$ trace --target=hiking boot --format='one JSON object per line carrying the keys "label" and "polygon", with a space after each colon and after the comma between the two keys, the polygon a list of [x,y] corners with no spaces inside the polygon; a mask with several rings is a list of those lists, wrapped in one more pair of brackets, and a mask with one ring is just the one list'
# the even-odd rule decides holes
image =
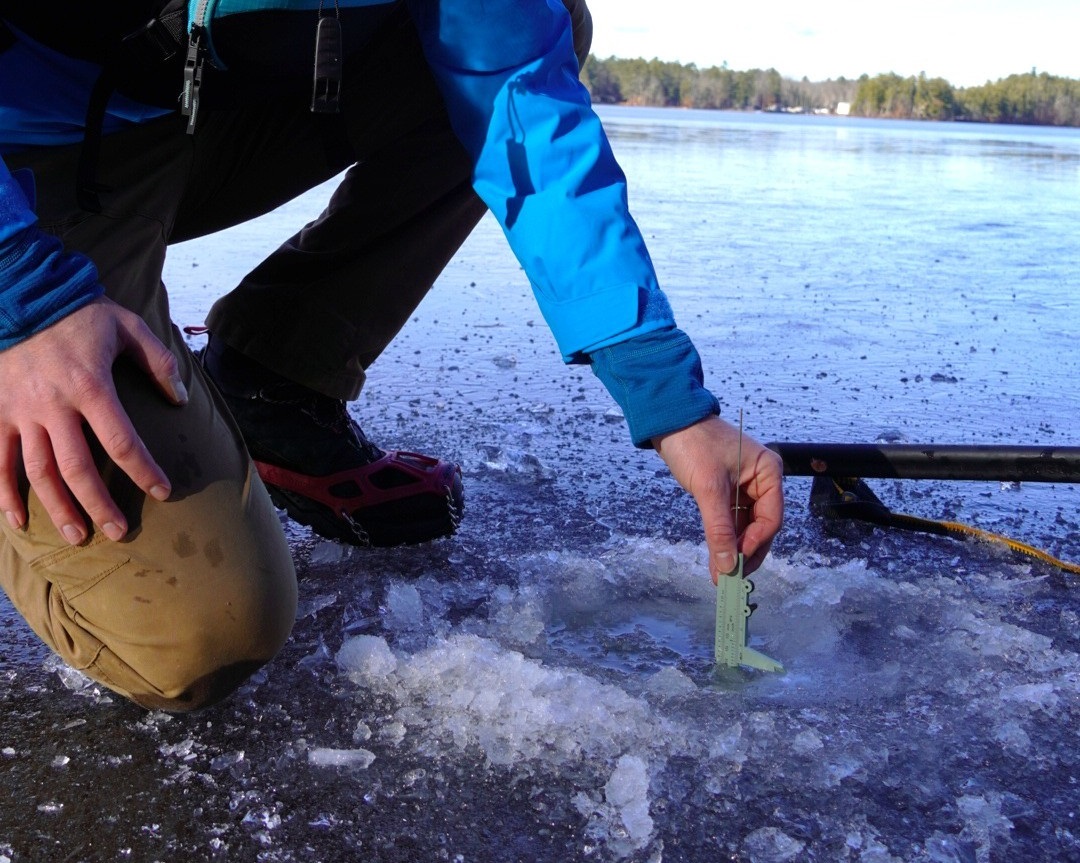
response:
{"label": "hiking boot", "polygon": [[384,451],[371,442],[348,413],[345,402],[321,394],[279,376],[213,338],[201,356],[203,367],[222,395],[240,429],[259,474],[277,506],[321,536],[360,546],[391,546],[420,543],[454,533],[463,514],[463,493],[460,467],[416,452]]}

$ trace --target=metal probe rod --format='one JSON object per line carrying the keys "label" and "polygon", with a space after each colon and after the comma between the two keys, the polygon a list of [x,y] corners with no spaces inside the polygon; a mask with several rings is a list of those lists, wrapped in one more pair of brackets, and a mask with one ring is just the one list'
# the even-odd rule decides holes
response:
{"label": "metal probe rod", "polygon": [[967,480],[988,480],[1006,482],[1080,483],[1080,447],[998,446],[994,445],[875,444],[812,443],[773,442],[766,445],[783,458],[785,476],[809,476],[826,475],[836,477]]}

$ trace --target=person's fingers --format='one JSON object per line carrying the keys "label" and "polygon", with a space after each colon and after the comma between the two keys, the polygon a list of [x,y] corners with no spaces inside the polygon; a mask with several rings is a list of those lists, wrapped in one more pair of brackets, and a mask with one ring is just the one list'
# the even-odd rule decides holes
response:
{"label": "person's fingers", "polygon": [[19,496],[19,456],[26,477],[53,522],[69,542],[80,543],[88,534],[83,510],[108,537],[119,540],[127,530],[127,520],[110,495],[91,452],[86,430],[89,426],[107,455],[144,493],[163,501],[172,494],[169,480],[139,436],[117,395],[112,370],[116,357],[128,353],[174,404],[187,401],[187,393],[179,374],[177,359],[138,315],[101,296],[0,354],[0,365],[6,384],[0,404],[0,508],[11,526],[21,526],[27,518],[25,502]]}
{"label": "person's fingers", "polygon": [[86,526],[61,477],[54,458],[53,445],[47,432],[42,426],[30,426],[22,430],[22,451],[23,469],[28,480],[56,528],[66,541],[73,545],[79,545],[86,537]]}
{"label": "person's fingers", "polygon": [[70,423],[57,426],[50,430],[51,441],[58,471],[68,489],[91,519],[111,540],[119,541],[127,532],[127,522],[123,513],[113,500],[99,472],[88,445],[80,422],[74,417]]}
{"label": "person's fingers", "polygon": [[749,575],[755,572],[762,564],[770,551],[772,544],[770,540],[769,542],[757,545],[754,553],[744,558],[744,567],[743,571],[744,575]]}
{"label": "person's fingers", "polygon": [[[110,381],[106,391],[83,411],[84,417],[107,455],[142,490],[156,499],[165,501],[171,493],[171,484],[163,469],[156,462],[135,429],[112,388]],[[76,496],[97,524],[104,526],[94,515],[93,505],[100,505],[97,485],[88,480],[82,486],[91,497],[87,500],[73,487]],[[98,512],[119,516],[119,509],[113,506],[99,508]],[[89,471],[97,476],[95,465],[89,461]]]}
{"label": "person's fingers", "polygon": [[25,505],[19,492],[17,480],[20,461],[20,441],[18,433],[5,428],[0,434],[0,509],[9,525],[16,530],[22,529],[26,522]]}
{"label": "person's fingers", "polygon": [[123,348],[152,379],[158,387],[174,404],[181,405],[188,401],[188,392],[179,372],[178,362],[174,354],[153,333],[143,320],[134,315],[127,315],[120,319]]}
{"label": "person's fingers", "polygon": [[[653,438],[654,446],[680,484],[693,494],[701,515],[709,552],[710,574],[715,582],[718,576],[735,570],[739,550],[745,555],[744,572],[752,572],[764,559],[783,520],[782,463],[774,453],[742,434],[739,429],[714,416],[681,430]],[[738,506],[750,509],[733,511],[732,505],[736,487],[739,487]]]}
{"label": "person's fingers", "polygon": [[769,512],[770,508],[768,502],[763,502],[761,508],[766,514],[759,515],[755,513],[754,519],[740,535],[740,550],[745,555],[744,572],[749,573],[757,569],[768,553],[771,547],[773,539],[779,530],[782,522],[782,513],[779,517]]}
{"label": "person's fingers", "polygon": [[732,510],[728,484],[722,482],[709,485],[708,491],[699,491],[695,497],[701,516],[707,546],[709,550],[709,570],[715,584],[718,577],[733,571],[736,566],[737,545],[736,524]]}
{"label": "person's fingers", "polygon": [[744,571],[749,574],[758,568],[768,553],[774,538],[782,527],[783,519],[782,462],[773,452],[755,444],[757,450],[751,454],[752,478],[745,484],[746,496],[752,500],[752,520],[740,534],[739,548],[745,556]]}

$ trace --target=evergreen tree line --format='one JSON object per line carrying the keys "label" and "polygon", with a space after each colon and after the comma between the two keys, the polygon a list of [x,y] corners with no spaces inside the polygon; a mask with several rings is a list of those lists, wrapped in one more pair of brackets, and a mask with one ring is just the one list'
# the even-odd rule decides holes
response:
{"label": "evergreen tree line", "polygon": [[975,87],[954,88],[943,78],[928,79],[923,75],[904,78],[894,74],[860,77],[851,112],[870,117],[888,117],[1061,126],[1080,126],[1080,81],[1032,71],[1026,74],[1017,74]]}
{"label": "evergreen tree line", "polygon": [[804,78],[800,83],[784,78],[775,69],[736,71],[725,66],[700,69],[695,66],[657,60],[607,58],[602,60],[590,55],[582,71],[582,79],[595,102],[697,108],[763,110],[835,108],[837,102],[853,100],[857,83],[841,78],[835,81],[811,82]]}
{"label": "evergreen tree line", "polygon": [[839,103],[849,103],[850,113],[857,116],[1073,126],[1080,126],[1080,81],[1036,73],[1014,75],[976,87],[955,88],[942,78],[928,78],[924,75],[904,77],[890,73],[854,80],[842,78],[816,82],[783,78],[775,69],[736,71],[725,66],[705,68],[655,60],[589,57],[581,75],[595,102],[715,109],[809,112],[834,111]]}

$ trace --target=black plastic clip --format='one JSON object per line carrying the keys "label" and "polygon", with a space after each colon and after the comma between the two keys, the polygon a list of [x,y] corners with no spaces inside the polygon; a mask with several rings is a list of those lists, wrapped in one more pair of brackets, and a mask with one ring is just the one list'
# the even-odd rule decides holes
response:
{"label": "black plastic clip", "polygon": [[183,90],[181,96],[181,115],[188,117],[187,133],[193,135],[199,107],[200,90],[202,83],[203,67],[206,51],[202,39],[203,32],[201,27],[193,27],[192,29],[186,57],[183,80]]}
{"label": "black plastic clip", "polygon": [[342,84],[342,29],[340,21],[337,17],[319,17],[316,35],[314,81],[311,111],[315,113],[338,113],[340,109],[340,99]]}
{"label": "black plastic clip", "polygon": [[167,62],[179,53],[184,43],[184,23],[183,10],[158,18],[153,18],[122,38],[122,43],[131,58],[150,67]]}

